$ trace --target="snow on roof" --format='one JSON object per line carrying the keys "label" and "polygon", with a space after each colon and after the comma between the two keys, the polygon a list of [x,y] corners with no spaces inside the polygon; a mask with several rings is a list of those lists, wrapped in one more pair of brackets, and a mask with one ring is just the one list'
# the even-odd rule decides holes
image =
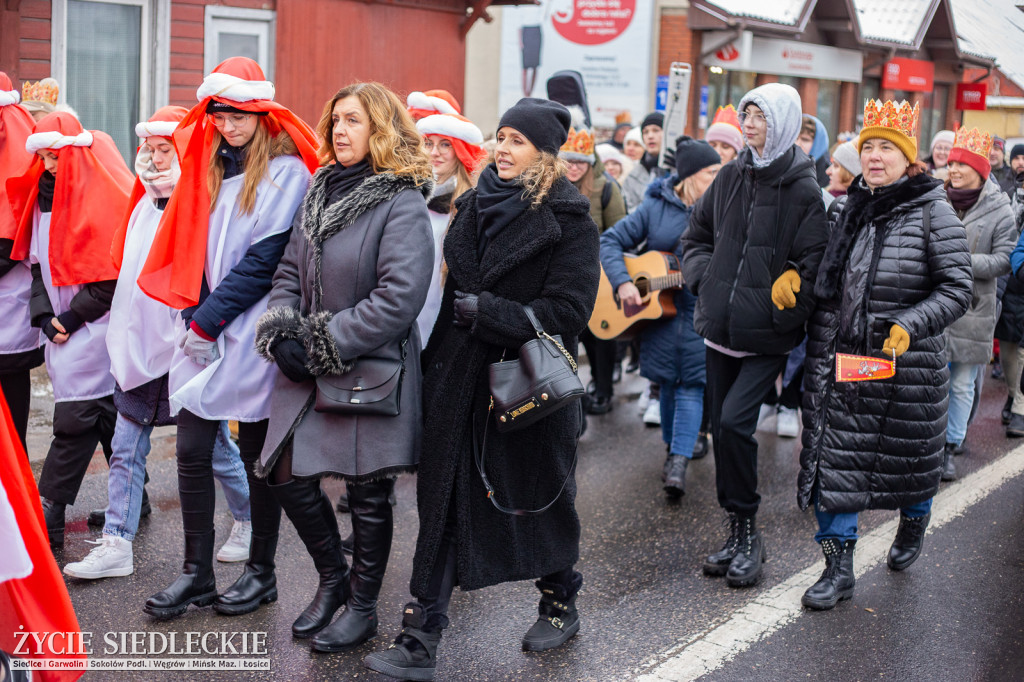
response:
{"label": "snow on roof", "polygon": [[915,37],[933,5],[934,0],[900,0],[896,3],[891,0],[854,0],[858,20],[863,38],[898,44],[913,45]]}
{"label": "snow on roof", "polygon": [[961,48],[967,52],[994,58],[999,69],[1019,86],[1024,88],[1024,51],[1021,46],[1024,41],[1024,13],[1017,9],[1015,0],[950,0],[953,11],[955,26],[960,39]]}
{"label": "snow on roof", "polygon": [[708,0],[708,4],[712,4],[734,16],[743,16],[786,25],[796,25],[808,1],[805,0]]}

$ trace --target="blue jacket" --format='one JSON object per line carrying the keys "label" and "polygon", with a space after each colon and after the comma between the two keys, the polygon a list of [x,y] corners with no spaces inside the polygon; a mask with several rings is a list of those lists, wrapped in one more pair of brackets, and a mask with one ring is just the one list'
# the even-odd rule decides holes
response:
{"label": "blue jacket", "polygon": [[[668,177],[656,179],[648,186],[642,203],[631,213],[603,233],[600,240],[602,265],[614,290],[630,280],[622,255],[647,241],[645,249],[675,253],[681,259],[682,254],[680,238],[689,221],[691,209],[682,202],[673,189],[679,178],[674,174]],[[675,293],[677,316],[648,325],[642,332],[640,350],[640,373],[652,382],[696,386],[705,384],[705,347],[702,338],[694,331],[693,316],[696,298],[685,286]]]}

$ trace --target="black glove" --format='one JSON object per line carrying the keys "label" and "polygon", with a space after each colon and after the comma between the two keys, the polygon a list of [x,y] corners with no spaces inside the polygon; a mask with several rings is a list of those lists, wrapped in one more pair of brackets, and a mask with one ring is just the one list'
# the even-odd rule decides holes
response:
{"label": "black glove", "polygon": [[675,153],[675,147],[665,147],[660,167],[672,173],[676,172]]}
{"label": "black glove", "polygon": [[457,326],[472,327],[477,317],[478,309],[478,296],[459,291],[455,291],[454,312],[454,317],[453,324]]}
{"label": "black glove", "polygon": [[69,336],[80,328],[85,323],[74,311],[69,309],[57,316],[58,321],[63,325],[66,331]]}
{"label": "black glove", "polygon": [[301,343],[294,339],[285,339],[272,346],[270,351],[282,373],[290,380],[297,383],[310,380],[314,378],[313,374],[308,370],[306,364],[309,360],[307,352]]}
{"label": "black glove", "polygon": [[53,319],[51,315],[51,318],[46,321],[42,327],[43,332],[52,343],[54,340],[55,336],[62,333],[53,325]]}

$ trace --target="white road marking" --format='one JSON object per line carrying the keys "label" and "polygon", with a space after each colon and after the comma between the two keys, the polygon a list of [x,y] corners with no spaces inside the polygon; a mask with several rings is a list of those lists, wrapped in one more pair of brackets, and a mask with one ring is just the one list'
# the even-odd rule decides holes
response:
{"label": "white road marking", "polygon": [[[824,565],[823,558],[777,585],[761,593],[721,624],[706,631],[692,633],[634,670],[633,679],[639,682],[677,682],[693,680],[719,669],[736,656],[797,618],[803,611],[800,599],[805,590],[819,578]],[[928,534],[958,517],[1010,479],[1024,473],[1024,444],[991,463],[951,485],[945,485],[934,500]],[[898,513],[894,518],[859,539],[856,550],[855,573],[859,577],[885,560],[898,526]]]}

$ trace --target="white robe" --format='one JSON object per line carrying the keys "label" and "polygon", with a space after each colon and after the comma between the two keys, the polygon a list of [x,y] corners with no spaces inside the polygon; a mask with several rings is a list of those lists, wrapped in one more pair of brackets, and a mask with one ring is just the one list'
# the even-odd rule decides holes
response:
{"label": "white robe", "polygon": [[[3,322],[0,326],[0,355],[15,354],[33,350],[39,347],[45,340],[39,329],[31,326],[29,305],[32,280],[30,264],[26,261],[19,262],[8,272],[0,277],[0,318]],[[0,357],[0,366],[4,362]]]}
{"label": "white robe", "polygon": [[[229,323],[216,340],[220,357],[206,367],[193,363],[175,343],[169,380],[171,413],[176,415],[182,408],[204,419],[254,422],[269,418],[270,398],[277,372],[275,368],[257,355],[254,344],[256,322],[267,309],[268,292],[260,300]],[[250,246],[266,238],[288,230],[308,188],[310,174],[300,159],[293,156],[283,156],[270,160],[268,174],[259,185],[254,212],[238,216],[238,205],[245,177],[241,174],[223,181],[216,205],[210,215],[204,275],[212,292],[243,257]],[[176,340],[180,341],[187,331],[180,321],[175,327]]]}
{"label": "white robe", "polygon": [[441,279],[441,267],[443,260],[443,241],[451,217],[448,213],[443,214],[428,210],[434,239],[434,264],[432,276],[426,300],[417,320],[420,335],[421,343],[426,346],[440,309],[443,290]]}
{"label": "white robe", "polygon": [[116,332],[107,335],[106,341],[110,359],[111,373],[122,390],[129,391],[161,377],[169,372],[175,343],[175,332],[177,312],[168,306],[147,296],[137,285],[137,280],[151,247],[163,213],[148,196],[144,196],[133,210],[126,233],[123,259],[110,312],[110,325]]}
{"label": "white robe", "polygon": [[[105,341],[109,320],[109,311],[95,321],[85,323],[62,344],[47,342],[45,349],[46,366],[51,380],[55,403],[93,399],[113,395],[115,383],[110,373],[110,363]],[[51,213],[42,213],[37,206],[34,211],[29,263],[40,265],[43,280],[51,306],[57,315],[70,309],[71,301],[84,285],[53,286],[49,260],[49,238]]]}

